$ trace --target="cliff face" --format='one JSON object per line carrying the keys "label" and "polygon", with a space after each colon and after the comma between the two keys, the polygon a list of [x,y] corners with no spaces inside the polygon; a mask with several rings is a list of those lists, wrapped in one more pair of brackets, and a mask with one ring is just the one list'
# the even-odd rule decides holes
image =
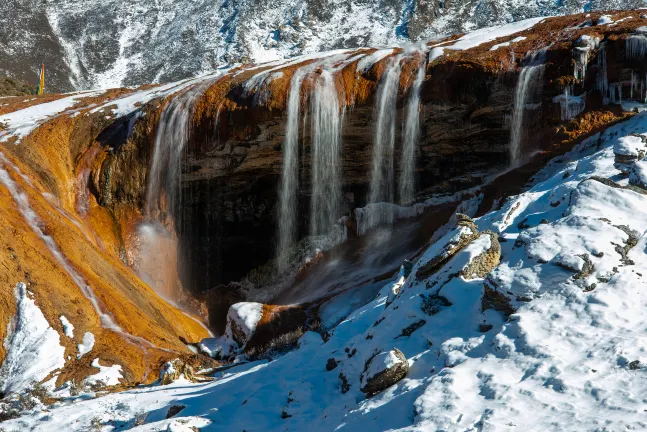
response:
{"label": "cliff face", "polygon": [[[229,304],[245,299],[292,304],[295,291],[307,292],[326,281],[321,275],[331,255],[325,251],[296,262],[298,272],[279,285],[275,269],[279,187],[285,150],[288,109],[295,74],[304,74],[296,100],[300,110],[298,180],[296,199],[298,247],[309,249],[313,182],[312,143],[317,130],[312,121],[316,87],[322,76],[331,75],[341,118],[341,203],[338,216],[349,240],[332,249],[350,258],[371,247],[363,243],[362,210],[369,201],[377,113],[387,75],[398,69],[392,117],[394,130],[393,176],[400,177],[404,129],[416,79],[421,68],[419,135],[415,172],[418,207],[401,212],[423,215],[420,231],[404,231],[402,251],[368,277],[371,281],[396,269],[397,261],[414,254],[464,199],[475,198],[472,214],[498,207],[499,198],[517,193],[546,160],[612,123],[632,115],[621,107],[619,94],[636,102],[645,100],[645,65],[627,52],[628,40],[646,22],[635,11],[613,13],[609,24],[598,13],[546,19],[475,39],[450,38],[427,46],[389,50],[359,49],[299,58],[293,61],[220,71],[218,75],[168,85],[83,94],[10,99],[0,105],[3,168],[11,180],[2,187],[5,231],[1,243],[6,246],[3,301],[2,329],[6,329],[15,309],[13,286],[25,281],[49,324],[62,335],[61,314],[77,327],[74,338],[60,337],[69,358],[58,381],[90,374],[89,355],[123,366],[126,382],[154,379],[152,365],[189,350],[180,340],[197,341],[208,334],[198,323],[164,301],[161,294],[206,317],[219,329]],[[176,198],[174,190],[164,190],[152,201],[148,196],[155,153],[163,141],[178,150],[181,175]],[[520,149],[523,164],[504,174],[511,162],[510,142],[522,106]],[[91,354],[76,360],[77,346],[87,330],[96,340]],[[172,118],[186,133],[170,136],[161,133]],[[325,294],[308,299],[308,308],[342,289],[325,286]],[[538,66],[530,87],[518,85]],[[171,109],[187,114],[185,123],[169,115]],[[30,208],[19,210],[25,196]],[[13,195],[8,184],[17,185]]]}
{"label": "cliff face", "polygon": [[[522,127],[525,162],[532,162],[535,152],[561,152],[580,139],[627,115],[617,103],[603,103],[604,96],[596,88],[599,47],[590,51],[587,60],[588,68],[583,80],[576,80],[573,75],[577,65],[574,50],[582,34],[600,38],[605,44],[607,81],[624,83],[626,97],[630,83],[620,77],[631,69],[643,76],[642,66],[624,56],[626,39],[644,21],[633,13],[615,14],[616,25],[578,27],[589,20],[594,24],[600,15],[581,15],[550,19],[527,30],[490,41],[466,50],[445,50],[445,54],[427,64],[421,91],[420,134],[416,172],[418,198],[449,195],[483,185],[488,176],[505,170],[510,162],[509,149],[519,73],[528,62],[527,53],[546,49],[543,71],[535,80]],[[206,90],[193,111],[193,126],[183,166],[181,222],[177,229],[184,262],[183,279],[193,290],[206,290],[236,281],[275,256],[278,190],[282,166],[282,147],[285,137],[290,82],[295,73],[317,59],[273,67],[251,92],[246,87],[254,75],[262,74],[263,69],[227,73]],[[356,72],[358,60],[340,63],[334,77],[339,99],[344,107],[342,134],[343,206],[339,216],[351,215],[349,235],[353,236],[356,229],[351,211],[367,204],[375,129],[378,86],[394,57],[401,56],[402,68],[397,99],[394,167],[398,178],[406,106],[422,56],[395,50],[361,72]],[[312,120],[305,115],[299,131],[302,147],[299,165],[298,219],[300,239],[308,235],[312,163]],[[517,170],[494,182],[488,202],[521,187],[540,163],[535,161],[526,169]],[[301,112],[310,113],[312,88],[322,69],[315,67],[301,88]],[[560,99],[568,89],[574,100],[581,96],[585,104],[573,119],[563,117]],[[370,54],[374,51],[347,52],[346,58]],[[525,39],[493,50],[494,46],[519,38]]]}

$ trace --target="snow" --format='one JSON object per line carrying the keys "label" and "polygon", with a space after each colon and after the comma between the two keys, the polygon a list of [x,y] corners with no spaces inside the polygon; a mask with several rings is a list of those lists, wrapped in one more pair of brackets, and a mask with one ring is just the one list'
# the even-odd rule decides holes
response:
{"label": "snow", "polygon": [[67,337],[72,339],[74,337],[73,333],[74,327],[70,321],[63,315],[62,314],[59,318],[60,321],[64,331],[64,333]]}
{"label": "snow", "polygon": [[[641,113],[589,138],[542,169],[525,191],[504,201],[502,207],[474,220],[480,231],[492,230],[500,240],[502,260],[485,279],[464,279],[459,272],[491,246],[490,235],[483,235],[458,252],[433,274],[422,276],[421,268],[464,232],[464,228],[449,228],[421,253],[394,302],[385,308],[386,298],[399,276],[383,281],[379,293],[328,331],[326,341],[317,333],[307,332],[299,342],[299,348],[274,360],[243,363],[213,374],[214,382],[190,384],[177,382],[166,386],[146,386],[93,399],[61,402],[46,413],[38,411],[4,423],[7,430],[85,431],[95,417],[104,425],[132,421],[138,412],[148,412],[147,423],[134,430],[157,430],[170,427],[170,421],[203,421],[205,430],[371,431],[396,430],[464,431],[469,430],[566,430],[573,431],[646,430],[644,410],[647,315],[647,274],[647,196],[626,186],[627,181],[614,166],[614,146],[634,133],[647,136],[647,113]],[[376,353],[385,353],[395,348],[403,352],[410,364],[407,377],[368,400],[360,390],[363,370]],[[485,285],[505,296],[515,310],[509,317],[493,309],[483,310]],[[251,329],[258,318],[258,306],[240,308],[240,323]],[[442,296],[449,304],[426,313],[421,306],[431,296]],[[173,419],[164,419],[169,407],[179,403],[187,407]],[[329,359],[335,360],[335,370],[325,371]],[[342,375],[349,387],[342,392]]]}
{"label": "snow", "polygon": [[64,356],[65,348],[61,346],[59,334],[52,328],[28,291],[25,283],[21,282],[15,286],[14,293],[17,308],[16,313],[9,325],[4,343],[6,354],[0,370],[0,391],[4,394],[22,392],[28,389],[35,383],[42,381],[52,372],[64,366],[65,362]]}
{"label": "snow", "polygon": [[81,343],[77,345],[78,354],[77,355],[77,359],[81,358],[85,354],[91,351],[94,346],[95,338],[93,334],[87,331],[84,335]]}
{"label": "snow", "polygon": [[619,138],[615,145],[613,150],[615,154],[627,156],[639,157],[639,151],[645,153],[645,143],[640,137],[634,136],[627,136]]}
{"label": "snow", "polygon": [[69,109],[83,99],[100,95],[103,91],[91,91],[87,92],[74,93],[70,96],[53,101],[45,103],[33,105],[27,108],[2,115],[0,115],[0,124],[4,124],[4,130],[0,130],[0,142],[6,142],[13,137],[17,137],[16,144],[38,127],[48,120]]}
{"label": "snow", "polygon": [[122,368],[120,365],[104,366],[101,365],[98,358],[95,358],[90,365],[100,370],[97,374],[89,375],[84,381],[85,384],[92,386],[92,385],[109,386],[119,385],[120,383],[119,379],[123,378],[121,372]]}
{"label": "snow", "polygon": [[515,43],[522,41],[526,39],[527,38],[523,36],[519,36],[507,42],[505,42],[493,45],[490,49],[490,51],[493,51],[498,49],[499,48],[503,47],[510,46],[510,44]]}
{"label": "snow", "polygon": [[105,109],[110,109],[113,116],[119,117],[130,114],[140,106],[156,98],[163,98],[178,92],[192,85],[205,80],[223,75],[229,69],[225,69],[210,75],[198,77],[170,83],[163,85],[131,93],[121,98],[109,101],[91,110],[91,113],[99,112]]}
{"label": "snow", "polygon": [[637,161],[632,164],[629,169],[629,180],[630,184],[635,185],[644,189],[647,189],[647,161]]}
{"label": "snow", "polygon": [[601,15],[597,22],[597,25],[605,25],[610,24],[614,22],[610,15]]}
{"label": "snow", "polygon": [[393,54],[394,49],[384,49],[378,50],[366,56],[358,61],[356,69],[358,73],[362,74],[369,70],[373,65],[385,58]]}
{"label": "snow", "polygon": [[458,39],[454,44],[442,47],[446,49],[463,50],[473,48],[496,39],[512,35],[519,32],[526,31],[547,18],[545,17],[540,17],[538,18],[532,18],[520,21],[502,25],[483,28],[467,34]]}
{"label": "snow", "polygon": [[239,330],[243,332],[247,341],[253,334],[255,332],[256,326],[262,318],[263,306],[261,303],[249,302],[241,302],[233,305],[229,308],[228,315],[228,323],[235,323]]}

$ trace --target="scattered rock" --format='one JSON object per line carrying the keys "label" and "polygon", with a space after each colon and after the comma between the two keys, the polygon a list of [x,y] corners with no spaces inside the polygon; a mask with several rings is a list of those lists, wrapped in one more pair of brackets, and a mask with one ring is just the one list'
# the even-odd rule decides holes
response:
{"label": "scattered rock", "polygon": [[326,369],[327,371],[331,371],[335,369],[338,365],[338,362],[333,358],[329,358],[326,365]]}
{"label": "scattered rock", "polygon": [[431,316],[436,314],[446,307],[451,306],[451,304],[445,297],[438,295],[431,295],[429,296],[422,294],[421,308],[424,313]]}
{"label": "scattered rock", "polygon": [[291,417],[293,416],[289,414],[285,411],[282,411],[281,417],[282,419],[286,419]]}
{"label": "scattered rock", "polygon": [[637,370],[641,368],[641,363],[639,360],[635,360],[631,362],[630,362],[628,366],[630,370]]}
{"label": "scattered rock", "polygon": [[166,419],[172,418],[173,417],[182,411],[185,407],[184,405],[172,405],[169,409],[167,414]]}
{"label": "scattered rock", "polygon": [[426,320],[420,320],[416,322],[415,322],[404,329],[403,330],[401,334],[394,339],[396,339],[400,337],[408,337],[414,332],[426,324]]}
{"label": "scattered rock", "polygon": [[162,385],[167,385],[177,380],[184,375],[184,378],[190,381],[194,381],[196,380],[192,366],[189,365],[180,359],[175,359],[165,363],[161,371],[159,380]]}
{"label": "scattered rock", "polygon": [[350,385],[346,376],[343,372],[340,372],[339,377],[339,378],[341,381],[341,390],[342,394],[343,394],[347,393],[350,389]]}
{"label": "scattered rock", "polygon": [[482,311],[492,309],[503,313],[508,316],[516,312],[509,298],[504,294],[498,291],[494,282],[490,280],[486,280],[484,284],[484,290],[482,298]]}
{"label": "scattered rock", "polygon": [[493,325],[489,324],[480,324],[479,327],[479,332],[485,333],[486,332],[490,331],[493,327]]}
{"label": "scattered rock", "polygon": [[370,397],[393,385],[402,379],[407,375],[409,368],[407,360],[403,353],[395,347],[392,351],[382,352],[376,355],[368,361],[362,374],[361,381],[361,391]]}

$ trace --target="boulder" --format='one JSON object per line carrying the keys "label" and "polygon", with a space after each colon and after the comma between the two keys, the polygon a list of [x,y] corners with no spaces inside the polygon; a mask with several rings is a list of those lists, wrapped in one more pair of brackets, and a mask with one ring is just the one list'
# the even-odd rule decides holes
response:
{"label": "boulder", "polygon": [[630,185],[638,187],[647,190],[647,161],[636,161],[629,166],[628,171],[629,177],[629,181]]}
{"label": "boulder", "polygon": [[181,378],[182,376],[189,381],[195,381],[193,367],[187,364],[180,359],[175,359],[165,363],[161,370],[159,380],[162,385],[167,385]]}
{"label": "boulder", "polygon": [[501,256],[501,249],[498,237],[493,231],[483,231],[479,237],[486,236],[490,236],[490,246],[488,249],[471,260],[469,264],[462,269],[461,274],[466,280],[478,278],[485,278],[493,269],[499,265]]}
{"label": "boulder", "polygon": [[403,353],[395,347],[393,350],[381,352],[372,358],[367,364],[361,378],[361,386],[360,390],[369,397],[393,385],[402,379],[407,375],[409,368],[407,360]]}
{"label": "boulder", "polygon": [[613,151],[615,156],[614,161],[614,167],[619,170],[624,174],[628,174],[631,166],[635,162],[643,159],[645,155],[645,137],[638,135],[631,135],[622,137],[615,143]]}
{"label": "boulder", "polygon": [[227,325],[231,332],[232,339],[240,346],[245,346],[255,333],[257,326],[263,315],[263,304],[252,302],[241,302],[233,305],[229,308],[227,319]]}
{"label": "boulder", "polygon": [[456,215],[456,224],[455,233],[447,241],[440,252],[429,260],[417,270],[416,277],[419,279],[425,278],[435,273],[457,253],[479,236],[478,230],[476,225],[472,219],[466,215],[458,213]]}

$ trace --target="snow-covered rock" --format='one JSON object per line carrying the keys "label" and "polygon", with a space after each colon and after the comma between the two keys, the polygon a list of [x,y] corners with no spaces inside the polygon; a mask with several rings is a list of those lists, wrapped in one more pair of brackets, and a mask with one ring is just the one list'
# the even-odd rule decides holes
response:
{"label": "snow-covered rock", "polygon": [[371,396],[393,385],[404,378],[409,370],[409,366],[406,358],[402,352],[395,348],[387,352],[382,352],[373,357],[368,363],[362,375],[361,386],[361,391],[369,396]]}
{"label": "snow-covered rock", "polygon": [[194,381],[195,378],[193,368],[180,359],[175,359],[165,363],[160,372],[159,381],[161,385],[167,385],[180,379],[183,378],[189,381]]}
{"label": "snow-covered rock", "polygon": [[261,320],[263,313],[263,304],[252,302],[243,302],[232,305],[229,309],[227,319],[227,333],[231,332],[232,339],[242,347],[250,340],[254,333],[257,325]]}
{"label": "snow-covered rock", "polygon": [[637,161],[631,164],[628,171],[629,175],[629,183],[634,186],[647,190],[647,161]]}
{"label": "snow-covered rock", "polygon": [[627,174],[632,163],[643,158],[645,155],[647,141],[644,136],[636,135],[628,135],[630,136],[621,137],[615,144],[613,150],[615,157],[615,167],[625,174]]}

